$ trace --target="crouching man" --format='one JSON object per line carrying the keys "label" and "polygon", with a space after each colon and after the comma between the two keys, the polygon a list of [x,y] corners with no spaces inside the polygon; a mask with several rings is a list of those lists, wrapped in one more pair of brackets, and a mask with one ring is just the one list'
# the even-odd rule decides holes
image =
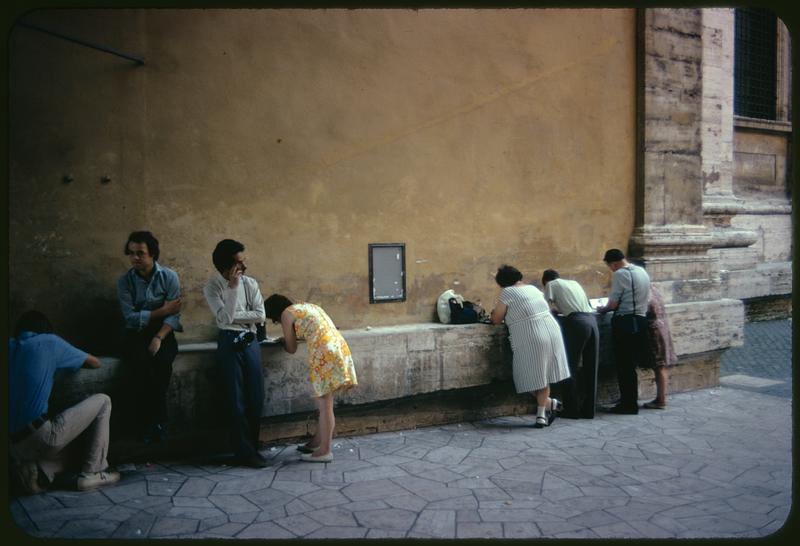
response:
{"label": "crouching man", "polygon": [[[14,335],[9,341],[9,433],[12,466],[24,492],[29,494],[41,492],[52,484],[56,474],[63,471],[78,470],[77,490],[88,490],[114,483],[120,480],[119,472],[108,470],[107,458],[111,409],[111,399],[105,394],[96,394],[52,417],[48,412],[48,403],[57,369],[76,370],[80,368],[98,368],[102,365],[97,358],[74,347],[53,333],[53,328],[45,315],[36,311],[27,311],[17,322]],[[68,462],[74,456],[80,458],[81,464],[79,469],[68,468]]]}

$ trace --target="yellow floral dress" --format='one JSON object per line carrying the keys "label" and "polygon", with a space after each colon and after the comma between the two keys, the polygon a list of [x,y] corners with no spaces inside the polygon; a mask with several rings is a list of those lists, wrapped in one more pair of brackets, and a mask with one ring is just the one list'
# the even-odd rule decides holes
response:
{"label": "yellow floral dress", "polygon": [[309,375],[315,396],[319,397],[338,390],[345,390],[357,385],[357,380],[351,352],[348,345],[327,314],[322,308],[314,304],[306,303],[296,303],[287,308],[294,318],[294,328],[296,336],[306,340],[309,358]]}

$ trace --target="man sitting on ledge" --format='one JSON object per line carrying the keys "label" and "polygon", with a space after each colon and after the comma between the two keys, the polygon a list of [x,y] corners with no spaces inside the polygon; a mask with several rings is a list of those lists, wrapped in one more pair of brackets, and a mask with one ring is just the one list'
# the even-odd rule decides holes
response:
{"label": "man sitting on ledge", "polygon": [[[60,369],[98,368],[102,365],[97,358],[74,347],[53,333],[53,328],[45,315],[36,311],[27,311],[17,322],[14,335],[9,341],[9,417],[10,451],[14,473],[25,494],[40,493],[52,483],[57,473],[68,469],[66,459],[72,455],[80,456],[82,462],[76,485],[78,490],[87,490],[114,483],[120,480],[119,472],[108,470],[109,423],[111,412],[111,399],[105,394],[96,394],[54,416],[48,414],[48,403],[56,371]],[[80,451],[72,454],[76,447]]]}

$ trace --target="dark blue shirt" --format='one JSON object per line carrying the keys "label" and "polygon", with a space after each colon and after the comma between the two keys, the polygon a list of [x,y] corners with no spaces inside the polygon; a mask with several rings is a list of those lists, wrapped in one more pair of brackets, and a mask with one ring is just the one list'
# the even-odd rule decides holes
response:
{"label": "dark blue shirt", "polygon": [[[126,328],[139,331],[146,327],[150,320],[151,311],[159,308],[168,300],[173,300],[180,297],[180,284],[178,276],[174,271],[155,262],[153,274],[148,281],[135,272],[133,268],[119,278],[117,285],[118,297]],[[180,322],[180,313],[175,313],[164,318],[164,323],[170,325],[174,331],[184,331]]]}
{"label": "dark blue shirt", "polygon": [[48,401],[52,389],[55,372],[59,369],[79,369],[86,360],[88,355],[54,334],[41,334],[25,331],[17,338],[9,338],[9,432],[13,434],[21,429],[30,422],[48,411]]}

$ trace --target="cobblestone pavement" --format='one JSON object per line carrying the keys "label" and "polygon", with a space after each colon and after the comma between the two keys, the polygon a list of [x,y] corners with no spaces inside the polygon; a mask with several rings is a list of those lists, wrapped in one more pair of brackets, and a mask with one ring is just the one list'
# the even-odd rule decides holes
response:
{"label": "cobblestone pavement", "polygon": [[[761,537],[779,530],[788,517],[792,501],[791,399],[758,392],[758,388],[723,387],[673,395],[667,410],[642,410],[637,416],[600,414],[593,420],[556,420],[551,428],[532,429],[533,417],[529,415],[335,440],[334,462],[326,464],[300,462],[293,445],[264,449],[271,466],[260,470],[190,461],[121,467],[123,479],[114,486],[91,492],[55,491],[11,500],[12,519],[27,533],[39,537],[88,538],[429,538],[528,538],[545,537],[614,538]],[[741,375],[756,374],[753,368],[727,368]],[[791,367],[790,353],[783,364]]]}
{"label": "cobblestone pavement", "polygon": [[770,321],[747,323],[745,327],[745,346],[730,349],[724,354],[721,364],[721,382],[724,386],[790,398],[792,397],[792,368],[791,364],[792,342],[791,320],[774,320]]}

